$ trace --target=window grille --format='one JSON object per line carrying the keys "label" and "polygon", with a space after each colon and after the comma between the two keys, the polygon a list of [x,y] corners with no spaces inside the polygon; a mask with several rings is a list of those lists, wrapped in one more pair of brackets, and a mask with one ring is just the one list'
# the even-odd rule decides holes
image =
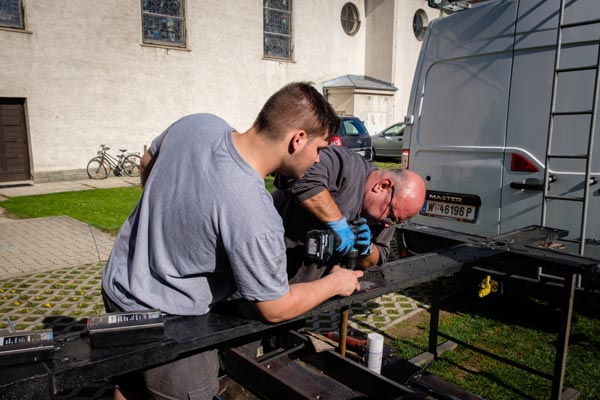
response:
{"label": "window grille", "polygon": [[17,28],[24,29],[23,16],[23,7],[22,0],[0,0],[0,26],[13,28]]}
{"label": "window grille", "polygon": [[360,27],[360,20],[358,10],[356,6],[352,3],[347,3],[342,7],[341,19],[341,23],[345,33],[351,36],[356,34]]}
{"label": "window grille", "polygon": [[278,58],[291,60],[293,58],[292,43],[292,0],[263,0],[264,38],[264,56],[271,58]]}
{"label": "window grille", "polygon": [[142,19],[143,41],[145,43],[181,47],[186,47],[185,36],[185,21],[183,0],[142,0]]}

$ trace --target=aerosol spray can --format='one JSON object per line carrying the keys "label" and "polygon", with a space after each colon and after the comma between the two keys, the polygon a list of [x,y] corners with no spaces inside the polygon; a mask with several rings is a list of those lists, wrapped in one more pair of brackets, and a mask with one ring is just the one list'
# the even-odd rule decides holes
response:
{"label": "aerosol spray can", "polygon": [[382,335],[377,333],[370,333],[367,337],[367,345],[368,353],[367,364],[367,368],[377,373],[381,372],[384,339]]}

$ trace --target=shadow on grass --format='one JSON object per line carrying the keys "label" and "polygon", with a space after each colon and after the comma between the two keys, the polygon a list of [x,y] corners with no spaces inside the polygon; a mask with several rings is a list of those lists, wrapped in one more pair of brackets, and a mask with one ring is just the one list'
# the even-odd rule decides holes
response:
{"label": "shadow on grass", "polygon": [[536,397],[531,396],[514,385],[509,384],[504,381],[503,377],[491,373],[473,370],[461,365],[447,359],[444,359],[443,363],[444,362],[466,374],[471,375],[478,376],[486,379],[498,386],[508,391],[516,396],[520,399],[536,399]]}
{"label": "shadow on grass", "polygon": [[[460,276],[465,283],[464,289],[451,294],[442,301],[441,310],[453,313],[466,313],[512,325],[518,325],[524,328],[530,328],[547,333],[557,333],[561,324],[565,295],[562,287],[544,287],[539,284],[533,284],[518,282],[506,282],[502,287],[502,293],[492,293],[482,298],[478,297],[478,287],[483,275],[477,277],[469,276]],[[600,319],[600,309],[599,305],[600,294],[587,295],[582,291],[576,291],[574,310],[577,314],[591,318]],[[574,313],[573,318],[579,318]]]}

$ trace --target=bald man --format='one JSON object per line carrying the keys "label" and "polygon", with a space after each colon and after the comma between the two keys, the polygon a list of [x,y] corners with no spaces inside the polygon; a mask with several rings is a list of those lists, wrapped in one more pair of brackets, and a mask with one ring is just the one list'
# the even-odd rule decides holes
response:
{"label": "bald man", "polygon": [[[275,181],[277,189],[272,193],[275,205],[284,222],[288,277],[291,282],[307,282],[320,278],[352,248],[357,249],[359,254],[356,265],[363,268],[384,264],[388,259],[391,241],[394,237],[396,223],[407,220],[419,212],[424,202],[426,189],[422,177],[410,171],[397,169],[381,170],[358,154],[344,147],[328,146],[319,153],[319,162],[314,164],[300,179],[288,179],[278,174]],[[305,257],[305,247],[306,233],[313,229],[329,229],[336,232],[339,244],[335,250],[338,256],[327,262],[319,264]],[[353,232],[349,221],[355,221],[359,218],[363,218]]]}

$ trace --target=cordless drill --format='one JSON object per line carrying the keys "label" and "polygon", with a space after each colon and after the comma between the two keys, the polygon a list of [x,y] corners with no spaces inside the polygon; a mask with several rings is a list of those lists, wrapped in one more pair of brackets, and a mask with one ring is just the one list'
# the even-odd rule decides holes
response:
{"label": "cordless drill", "polygon": [[[318,263],[326,263],[334,256],[335,250],[340,244],[341,241],[339,237],[333,230],[325,229],[315,229],[307,232],[306,239],[306,248],[305,253],[306,257]],[[354,269],[358,251],[353,248],[341,263],[351,269]],[[355,234],[360,223],[358,219],[350,222],[349,225]]]}

